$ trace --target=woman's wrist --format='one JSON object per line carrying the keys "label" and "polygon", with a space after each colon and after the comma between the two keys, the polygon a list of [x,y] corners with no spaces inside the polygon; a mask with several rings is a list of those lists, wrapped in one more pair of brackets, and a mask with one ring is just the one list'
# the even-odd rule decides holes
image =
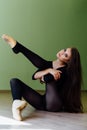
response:
{"label": "woman's wrist", "polygon": [[51,75],[52,69],[50,67],[48,70],[48,74],[49,72]]}

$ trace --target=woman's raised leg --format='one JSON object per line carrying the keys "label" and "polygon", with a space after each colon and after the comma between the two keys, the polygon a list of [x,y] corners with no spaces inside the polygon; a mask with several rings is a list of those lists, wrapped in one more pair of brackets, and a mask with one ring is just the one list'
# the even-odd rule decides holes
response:
{"label": "woman's raised leg", "polygon": [[28,60],[30,60],[34,66],[35,65],[37,68],[44,69],[48,68],[52,66],[52,63],[51,62],[44,59],[35,53],[28,49],[19,43],[15,41],[17,40],[15,40],[11,37],[7,35],[4,34],[2,37],[11,47],[14,52],[17,53],[21,52],[27,59],[28,57]]}

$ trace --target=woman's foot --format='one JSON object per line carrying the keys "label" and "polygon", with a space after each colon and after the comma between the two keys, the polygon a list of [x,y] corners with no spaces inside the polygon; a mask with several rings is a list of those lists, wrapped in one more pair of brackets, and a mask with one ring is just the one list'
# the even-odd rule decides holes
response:
{"label": "woman's foot", "polygon": [[3,34],[2,37],[3,40],[7,42],[10,46],[12,48],[14,48],[16,44],[16,40],[15,40],[11,37],[5,34]]}
{"label": "woman's foot", "polygon": [[16,120],[22,121],[22,115],[21,114],[22,110],[26,107],[27,103],[25,101],[19,100],[14,100],[12,106],[12,110],[13,118]]}

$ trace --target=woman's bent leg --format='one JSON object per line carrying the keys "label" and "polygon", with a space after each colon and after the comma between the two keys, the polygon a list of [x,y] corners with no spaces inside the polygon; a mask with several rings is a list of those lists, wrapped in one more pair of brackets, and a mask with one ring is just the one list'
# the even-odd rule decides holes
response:
{"label": "woman's bent leg", "polygon": [[49,83],[51,84],[47,85],[46,94],[46,108],[49,112],[50,111],[54,112],[61,111],[62,107],[62,102],[57,89],[53,83]]}
{"label": "woman's bent leg", "polygon": [[14,78],[15,79],[11,79],[10,83],[11,85],[11,89],[13,100],[19,99],[20,101],[22,98],[22,97],[30,104],[37,109],[41,110],[45,110],[45,96],[41,95],[31,88],[24,83],[18,79]]}
{"label": "woman's bent leg", "polygon": [[27,105],[25,101],[21,100],[22,98],[22,97],[30,104],[34,107],[39,110],[45,110],[45,96],[43,96],[41,95],[31,88],[18,79],[14,78],[15,79],[11,79],[10,83],[11,85],[11,89],[13,100],[12,108],[13,118],[17,120],[22,120],[21,110],[23,110],[26,106]]}

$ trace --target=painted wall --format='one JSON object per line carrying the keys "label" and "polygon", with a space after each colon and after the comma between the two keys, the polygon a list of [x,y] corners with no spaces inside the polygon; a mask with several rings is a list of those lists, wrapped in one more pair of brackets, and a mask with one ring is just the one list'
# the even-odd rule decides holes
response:
{"label": "painted wall", "polygon": [[[54,60],[56,57],[56,53],[61,49],[67,47],[74,46],[78,48],[81,55],[82,66],[83,70],[84,88],[85,89],[87,89],[87,53],[87,1],[85,0],[0,0],[0,36],[4,33],[8,34],[12,36],[17,40],[27,47],[34,51],[41,56],[49,60]],[[0,90],[6,90],[10,89],[10,85],[9,82],[11,78],[16,77],[20,78],[20,79],[33,88],[38,89],[45,89],[44,85],[39,84],[39,81],[32,81],[31,77],[33,73],[36,69],[22,54],[15,55],[7,44],[0,38]]]}

